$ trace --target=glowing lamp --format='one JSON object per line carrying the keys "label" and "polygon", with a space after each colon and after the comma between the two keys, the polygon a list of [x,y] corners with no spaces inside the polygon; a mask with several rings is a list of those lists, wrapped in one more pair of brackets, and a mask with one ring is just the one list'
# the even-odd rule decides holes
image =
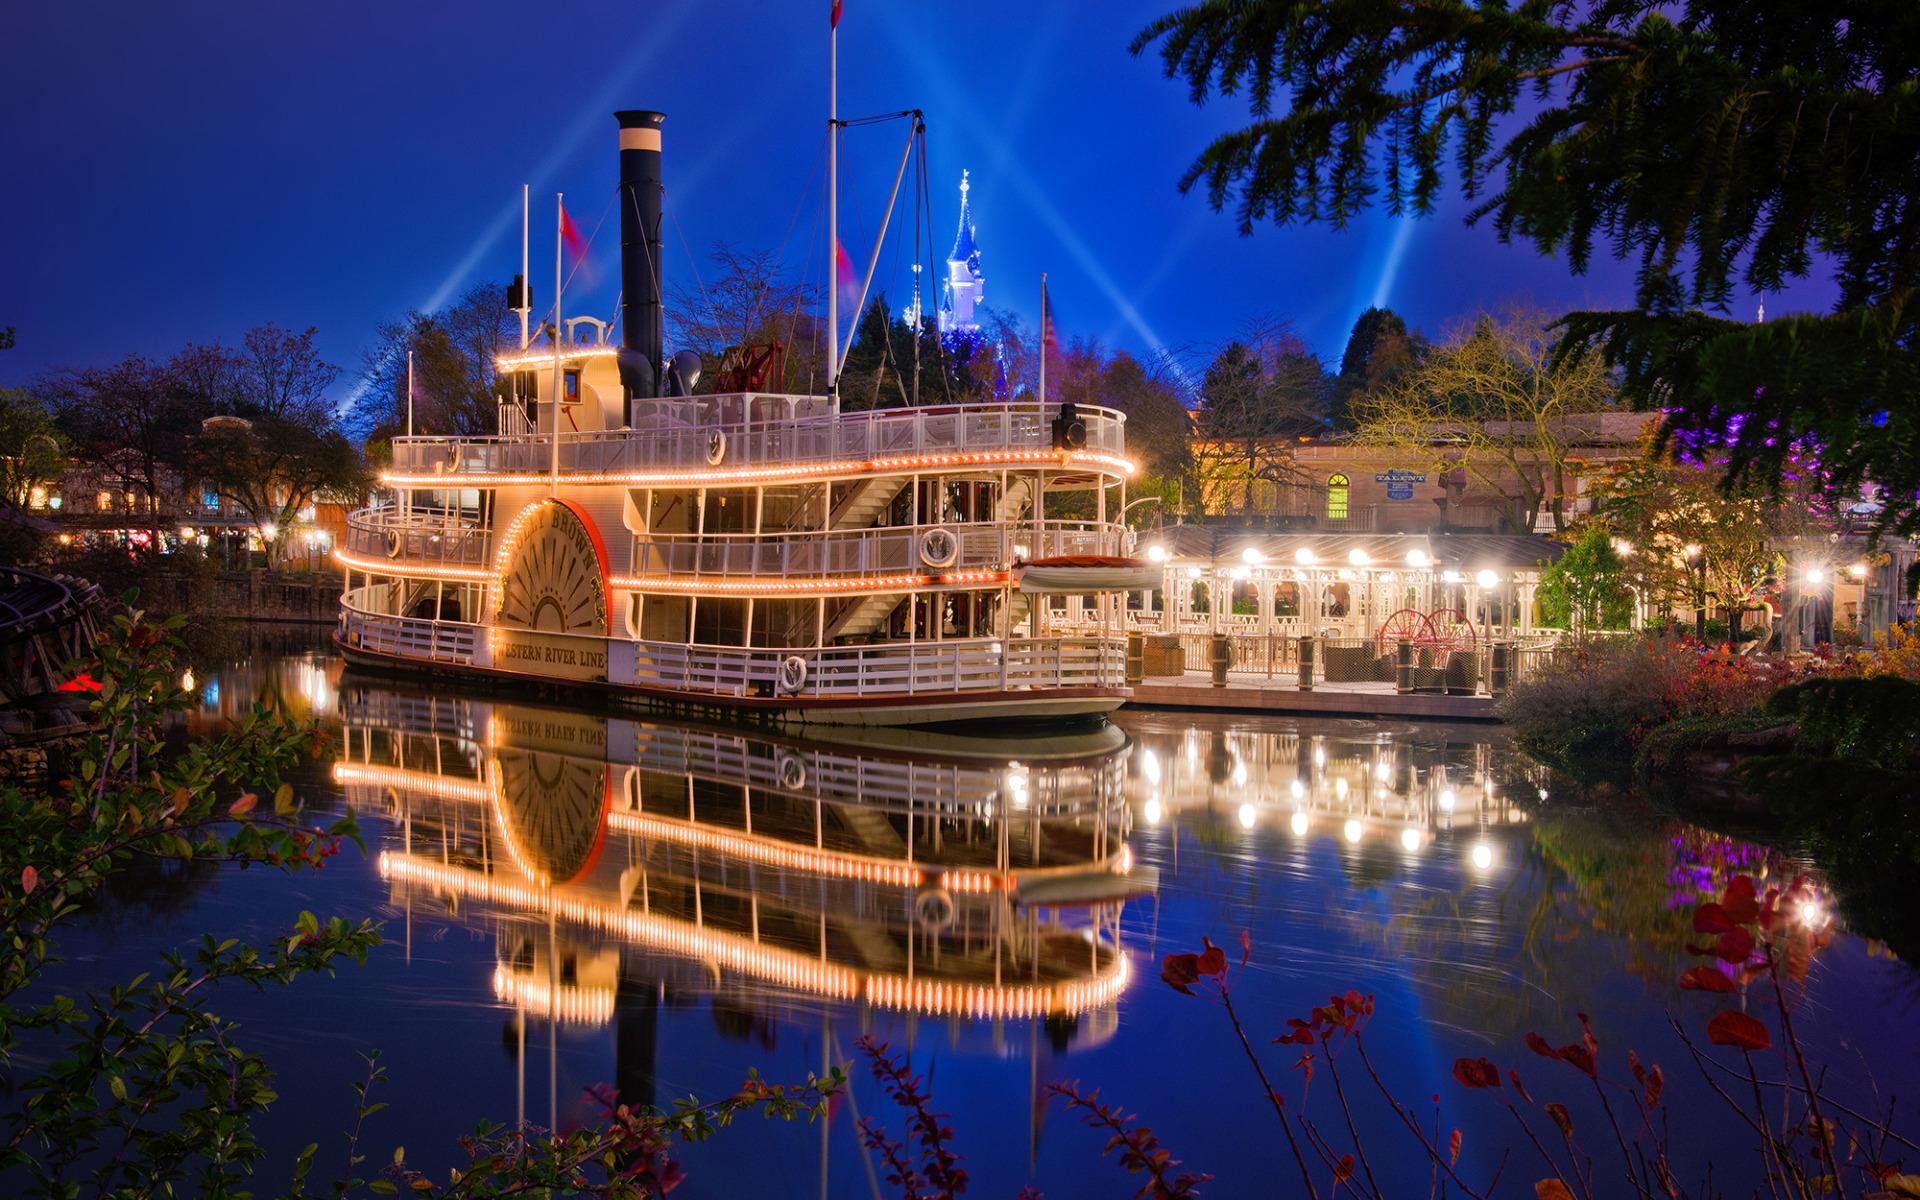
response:
{"label": "glowing lamp", "polygon": [[1421,844],[1421,836],[1419,830],[1409,827],[1402,831],[1400,839],[1403,849],[1410,853],[1419,851]]}
{"label": "glowing lamp", "polygon": [[1165,547],[1160,545],[1153,545],[1147,549],[1146,554],[1149,560],[1157,564],[1166,562],[1169,557],[1169,553]]}
{"label": "glowing lamp", "polygon": [[1805,579],[1809,584],[1818,585],[1823,583],[1826,577],[1824,570],[1816,567],[1807,569],[1805,573]]}
{"label": "glowing lamp", "polygon": [[1250,829],[1255,825],[1257,814],[1255,808],[1251,803],[1243,803],[1238,807],[1237,816],[1239,823],[1243,828]]}
{"label": "glowing lamp", "polygon": [[1307,814],[1301,811],[1295,811],[1290,817],[1289,826],[1292,833],[1296,836],[1303,837],[1308,831],[1310,824]]}
{"label": "glowing lamp", "polygon": [[1425,569],[1431,565],[1431,558],[1423,549],[1415,548],[1408,551],[1406,558],[1407,565],[1414,569]]}
{"label": "glowing lamp", "polygon": [[1497,586],[1500,580],[1498,574],[1491,570],[1482,569],[1476,576],[1476,582],[1482,589],[1489,589]]}
{"label": "glowing lamp", "polygon": [[1314,552],[1308,548],[1303,546],[1295,550],[1294,558],[1296,563],[1303,566],[1311,565],[1317,560]]}
{"label": "glowing lamp", "polygon": [[1692,560],[1698,557],[1701,553],[1702,549],[1700,545],[1696,543],[1688,543],[1683,548],[1683,554],[1688,560]]}
{"label": "glowing lamp", "polygon": [[1254,547],[1247,547],[1242,552],[1241,557],[1243,562],[1249,566],[1256,565],[1263,561],[1264,557],[1261,551]]}
{"label": "glowing lamp", "polygon": [[1848,566],[1848,572],[1851,577],[1857,580],[1864,579],[1868,572],[1868,566],[1864,563],[1856,563]]}
{"label": "glowing lamp", "polygon": [[1442,581],[1448,584],[1458,584],[1462,579],[1462,575],[1457,571],[1449,569],[1442,572]]}
{"label": "glowing lamp", "polygon": [[1363,832],[1363,827],[1360,821],[1356,819],[1350,818],[1343,824],[1343,836],[1348,843],[1358,843],[1361,839]]}
{"label": "glowing lamp", "polygon": [[1348,555],[1349,562],[1355,567],[1364,567],[1372,560],[1365,550],[1355,547]]}
{"label": "glowing lamp", "polygon": [[1630,557],[1635,551],[1634,544],[1626,539],[1614,539],[1612,545],[1616,553],[1622,557]]}
{"label": "glowing lamp", "polygon": [[1493,849],[1489,843],[1483,841],[1475,843],[1470,852],[1470,859],[1473,866],[1477,869],[1483,871],[1490,869],[1494,860]]}

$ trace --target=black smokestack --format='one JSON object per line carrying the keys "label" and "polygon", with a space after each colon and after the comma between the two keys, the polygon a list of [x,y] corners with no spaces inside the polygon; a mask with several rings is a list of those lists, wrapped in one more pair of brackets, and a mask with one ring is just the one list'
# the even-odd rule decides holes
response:
{"label": "black smokestack", "polygon": [[622,340],[618,360],[622,383],[629,398],[657,397],[664,355],[661,252],[662,185],[661,164],[661,127],[665,114],[648,110],[622,110],[615,114],[620,126],[620,190],[621,224]]}

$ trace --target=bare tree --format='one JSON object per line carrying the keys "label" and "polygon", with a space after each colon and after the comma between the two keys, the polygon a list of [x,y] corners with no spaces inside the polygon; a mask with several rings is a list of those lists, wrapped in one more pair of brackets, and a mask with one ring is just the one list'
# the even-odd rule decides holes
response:
{"label": "bare tree", "polygon": [[179,385],[167,368],[133,354],[112,367],[88,368],[55,376],[44,385],[60,426],[71,441],[77,458],[95,467],[120,493],[137,497],[148,518],[151,550],[160,546],[158,502],[169,472],[184,465],[188,443],[209,411]]}
{"label": "bare tree", "polygon": [[313,326],[298,334],[270,322],[248,331],[243,340],[243,347],[235,354],[239,415],[286,418],[318,425],[331,424],[333,407],[324,394],[338,377],[338,368],[321,358],[314,343],[317,331]]}
{"label": "bare tree", "polygon": [[515,346],[515,324],[503,287],[491,283],[475,286],[450,307],[432,315],[415,310],[378,328],[376,344],[365,358],[366,396],[378,398],[370,418],[359,421],[369,439],[380,440],[404,431],[407,407],[408,353],[413,353],[415,432],[472,436],[496,432],[498,399],[503,386],[495,370],[497,355]]}
{"label": "bare tree", "polygon": [[1570,451],[1587,430],[1579,418],[1613,409],[1616,383],[1596,355],[1564,361],[1556,357],[1553,318],[1535,308],[1513,306],[1456,329],[1446,341],[1377,392],[1355,398],[1356,443],[1396,451],[1408,468],[1439,473],[1455,470],[1508,502],[1519,529],[1534,530],[1544,509],[1550,513],[1554,530],[1566,529],[1562,500],[1567,490]]}
{"label": "bare tree", "polygon": [[752,250],[718,241],[710,253],[711,272],[691,287],[677,286],[672,291],[671,321],[675,346],[700,353],[705,363],[705,374],[710,380],[731,352],[745,346],[779,342],[785,348],[786,366],[780,386],[793,390],[810,390],[800,384],[814,367],[814,346],[819,339],[808,290],[787,276],[775,250]]}

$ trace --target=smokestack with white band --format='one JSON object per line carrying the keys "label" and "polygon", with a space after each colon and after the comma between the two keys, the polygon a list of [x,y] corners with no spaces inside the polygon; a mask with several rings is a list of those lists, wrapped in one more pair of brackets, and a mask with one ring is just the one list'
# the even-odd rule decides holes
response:
{"label": "smokestack with white band", "polygon": [[630,398],[659,396],[664,354],[661,251],[662,185],[661,164],[661,127],[665,114],[648,110],[622,110],[615,114],[620,126],[621,306],[622,337],[618,360],[622,384]]}

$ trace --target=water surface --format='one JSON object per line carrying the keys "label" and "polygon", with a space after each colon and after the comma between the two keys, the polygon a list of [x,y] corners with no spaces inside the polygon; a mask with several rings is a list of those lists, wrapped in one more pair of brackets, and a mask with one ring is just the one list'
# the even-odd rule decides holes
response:
{"label": "water surface", "polygon": [[[1136,1113],[1220,1196],[1298,1194],[1291,1160],[1218,999],[1178,995],[1158,979],[1162,954],[1248,938],[1250,959],[1231,973],[1235,1003],[1278,1088],[1301,1103],[1297,1049],[1268,1044],[1288,1018],[1351,988],[1378,998],[1366,1043],[1390,1088],[1430,1119],[1437,1094],[1479,1180],[1514,1146],[1499,1192],[1530,1196],[1537,1171],[1505,1113],[1448,1078],[1456,1056],[1488,1056],[1598,1123],[1569,1068],[1526,1053],[1526,1032],[1572,1042],[1585,1011],[1620,1075],[1627,1046],[1666,1066],[1681,1176],[1693,1182],[1716,1146],[1715,1181],[1735,1195],[1752,1189],[1747,1135],[1700,1084],[1667,1022],[1670,1012],[1697,1029],[1717,1006],[1671,984],[1688,958],[1688,907],[1736,870],[1786,878],[1806,864],[1624,803],[1582,804],[1485,726],[1125,712],[1110,729],[1039,739],[887,734],[814,740],[423,689],[347,674],[325,653],[270,650],[199,672],[206,724],[262,698],[326,721],[334,749],[307,783],[317,808],[353,804],[368,832],[368,856],[345,853],[311,876],[203,868],[130,878],[64,940],[60,981],[101,985],[150,967],[157,952],[208,929],[264,939],[302,910],[384,920],[389,941],[365,968],[219,1002],[281,1073],[282,1095],[266,1131],[281,1160],[319,1139],[321,1173],[338,1164],[363,1052],[378,1047],[390,1076],[369,1140],[435,1169],[459,1163],[455,1138],[482,1119],[566,1126],[592,1119],[591,1085],[649,1102],[726,1093],[752,1069],[780,1081],[853,1059],[860,1034],[883,1039],[929,1074],[982,1196],[1010,1196],[1029,1180],[1051,1197],[1130,1195],[1138,1183],[1098,1157],[1105,1139],[1045,1099],[1046,1084],[1073,1080]],[[1811,965],[1804,1032],[1850,1098],[1912,1092],[1920,1079],[1913,971],[1869,939],[1841,929]],[[902,1124],[864,1075],[822,1126],[743,1124],[687,1154],[687,1195],[888,1195],[855,1127],[861,1117]],[[1364,1097],[1354,1112],[1388,1194],[1427,1194],[1428,1168],[1382,1106]],[[1332,1137],[1341,1123],[1323,1070],[1306,1103]]]}

